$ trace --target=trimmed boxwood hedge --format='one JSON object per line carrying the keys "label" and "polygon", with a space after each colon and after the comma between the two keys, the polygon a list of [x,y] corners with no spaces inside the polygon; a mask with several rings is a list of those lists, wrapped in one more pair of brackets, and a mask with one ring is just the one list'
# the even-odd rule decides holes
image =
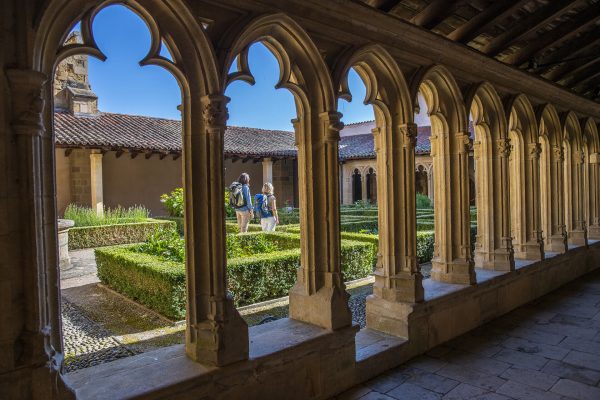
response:
{"label": "trimmed boxwood hedge", "polygon": [[[185,317],[185,268],[184,263],[165,261],[156,256],[136,252],[133,246],[115,246],[96,249],[96,256],[99,278],[103,284],[173,319],[179,319]],[[237,306],[253,303],[287,295],[297,278],[297,270],[300,265],[299,235],[295,234],[284,234],[260,233],[277,242],[278,248],[296,247],[267,254],[257,254],[252,257],[235,258],[228,261],[227,269],[229,289]],[[371,237],[368,241],[342,240],[341,251],[342,274],[345,281],[366,277],[373,272],[378,248]],[[250,233],[244,236],[258,235]]]}
{"label": "trimmed boxwood hedge", "polygon": [[153,232],[158,228],[176,228],[176,223],[172,221],[149,219],[145,222],[130,223],[111,225],[106,225],[83,227],[74,227],[69,230],[69,250],[107,246],[122,244],[137,243],[145,241],[149,234]]}

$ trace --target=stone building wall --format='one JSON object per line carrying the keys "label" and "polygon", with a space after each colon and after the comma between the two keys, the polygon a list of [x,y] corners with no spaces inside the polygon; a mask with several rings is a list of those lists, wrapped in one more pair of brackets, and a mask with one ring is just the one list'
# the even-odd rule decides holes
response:
{"label": "stone building wall", "polygon": [[273,184],[275,188],[275,194],[278,200],[278,207],[284,207],[287,203],[291,206],[298,207],[299,203],[297,185],[298,178],[297,173],[296,160],[278,160],[273,163]]}
{"label": "stone building wall", "polygon": [[74,149],[69,156],[70,174],[70,182],[71,202],[78,205],[87,206],[91,206],[91,179],[90,156],[90,150],[84,149]]}

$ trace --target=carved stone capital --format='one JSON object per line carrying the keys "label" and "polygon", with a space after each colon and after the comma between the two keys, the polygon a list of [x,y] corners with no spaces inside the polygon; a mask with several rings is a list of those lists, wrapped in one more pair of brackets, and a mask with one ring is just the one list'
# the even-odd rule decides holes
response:
{"label": "carved stone capital", "polygon": [[201,100],[203,117],[205,125],[208,129],[224,129],[229,116],[227,107],[227,103],[230,101],[230,97],[219,95],[208,95],[202,97]]}
{"label": "carved stone capital", "polygon": [[592,164],[600,164],[600,153],[593,153],[589,155],[589,163]]}
{"label": "carved stone capital", "polygon": [[584,164],[585,162],[586,157],[585,156],[585,152],[583,150],[579,150],[577,156],[577,160],[576,160],[578,164]]}
{"label": "carved stone capital", "polygon": [[413,149],[416,147],[417,135],[418,130],[417,129],[417,125],[413,123],[406,124],[399,125],[399,129],[403,140],[403,146],[408,147]]}
{"label": "carved stone capital", "polygon": [[564,160],[564,154],[563,147],[560,145],[553,147],[553,150],[556,162],[558,162],[562,163]]}
{"label": "carved stone capital", "polygon": [[502,138],[504,139],[500,139],[497,141],[497,145],[499,152],[499,153],[502,157],[507,158],[509,157],[512,149],[512,146],[509,138]]}
{"label": "carved stone capital", "polygon": [[457,142],[458,152],[461,154],[467,153],[473,150],[473,141],[470,137],[468,133],[469,132],[458,132],[455,137]]}
{"label": "carved stone capital", "polygon": [[529,153],[529,158],[532,159],[539,159],[541,152],[541,145],[538,143],[532,143],[528,145]]}
{"label": "carved stone capital", "polygon": [[326,126],[326,129],[324,130],[325,140],[328,141],[334,141],[339,142],[340,138],[339,132],[343,129],[344,125],[342,121],[341,123],[342,114],[338,112],[325,112],[320,114],[320,118]]}
{"label": "carved stone capital", "polygon": [[42,120],[42,114],[44,107],[44,100],[42,96],[42,90],[47,81],[47,76],[34,70],[14,69],[8,69],[6,73],[9,83],[12,100],[12,111],[11,126],[14,133],[18,135],[40,136],[45,132]]}

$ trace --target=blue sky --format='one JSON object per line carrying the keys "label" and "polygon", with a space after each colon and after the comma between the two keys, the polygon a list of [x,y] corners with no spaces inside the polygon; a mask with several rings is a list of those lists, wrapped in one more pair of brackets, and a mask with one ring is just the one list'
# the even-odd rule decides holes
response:
{"label": "blue sky", "polygon": [[[150,34],[144,22],[135,14],[122,6],[111,6],[104,9],[96,16],[93,26],[94,33],[98,46],[107,55],[107,60],[102,62],[92,57],[89,60],[89,77],[92,88],[99,98],[99,107],[101,111],[179,119],[179,112],[176,108],[180,103],[180,89],[174,77],[164,69],[154,66],[139,67],[138,62],[146,56],[150,46]],[[296,116],[292,93],[284,89],[275,90],[274,86],[279,74],[277,62],[270,52],[260,44],[256,44],[251,47],[249,57],[250,68],[257,83],[252,86],[242,82],[234,82],[227,89],[225,94],[231,98],[229,105],[229,125],[256,127],[267,129],[292,130],[291,120]],[[354,101],[350,103],[340,99],[338,110],[344,114],[343,121],[347,123],[374,119],[372,107],[364,105],[365,87],[356,73],[352,70],[349,77],[349,82]]]}

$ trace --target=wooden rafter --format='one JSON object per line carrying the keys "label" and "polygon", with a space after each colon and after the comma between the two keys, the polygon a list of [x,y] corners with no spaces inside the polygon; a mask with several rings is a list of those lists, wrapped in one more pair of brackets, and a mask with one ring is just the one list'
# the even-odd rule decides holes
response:
{"label": "wooden rafter", "polygon": [[494,2],[488,7],[487,7],[474,17],[450,33],[447,37],[452,40],[463,43],[467,43],[481,34],[485,28],[497,21],[500,21],[513,13],[525,4],[531,0],[499,0]]}
{"label": "wooden rafter", "polygon": [[69,157],[73,150],[72,148],[67,148],[64,153],[65,157]]}
{"label": "wooden rafter", "polygon": [[556,80],[562,83],[566,86],[572,86],[577,83],[590,74],[595,72],[600,66],[600,56],[594,55],[575,68],[571,69],[561,77]]}
{"label": "wooden rafter", "polygon": [[115,154],[116,158],[120,158],[124,153],[124,151],[122,150],[117,150]]}
{"label": "wooden rafter", "polygon": [[565,12],[576,2],[581,0],[555,0],[550,2],[545,6],[513,24],[512,27],[496,37],[482,48],[482,52],[493,57],[501,53],[509,46],[525,37],[529,34],[536,31]]}
{"label": "wooden rafter", "polygon": [[409,21],[414,24],[428,29],[432,29],[448,17],[451,13],[464,4],[467,0],[434,0]]}
{"label": "wooden rafter", "polygon": [[[595,87],[600,83],[600,68],[596,68],[594,72],[591,72],[587,75],[581,78],[576,82],[572,82],[572,86],[574,90],[579,92],[586,91]],[[590,83],[590,85],[583,85],[586,83]]]}
{"label": "wooden rafter", "polygon": [[554,29],[541,35],[534,40],[531,40],[529,44],[521,49],[513,58],[511,64],[518,66],[528,61],[535,55],[547,48],[554,45],[558,42],[562,42],[573,37],[578,33],[596,22],[600,13],[600,3],[596,3],[587,9],[583,10],[572,19],[560,25]]}
{"label": "wooden rafter", "polygon": [[[540,63],[550,65],[540,72],[544,74],[552,69],[553,71],[549,74],[548,79],[555,80],[561,76],[571,68],[570,63],[563,63],[566,61],[571,60],[585,56],[600,40],[600,30],[594,30],[588,34],[583,38],[581,38],[574,43],[570,42],[549,56],[542,59]],[[552,68],[559,63],[564,64],[557,68]]]}
{"label": "wooden rafter", "polygon": [[147,160],[151,158],[154,153],[152,152],[146,152],[145,155],[145,159]]}

